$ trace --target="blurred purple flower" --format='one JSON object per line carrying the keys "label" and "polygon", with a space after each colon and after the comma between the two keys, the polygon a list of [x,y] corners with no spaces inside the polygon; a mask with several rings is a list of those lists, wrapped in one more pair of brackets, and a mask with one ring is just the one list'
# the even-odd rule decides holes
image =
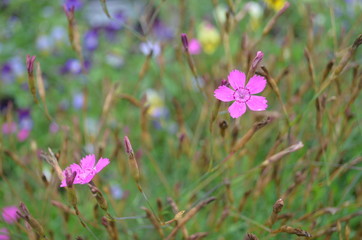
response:
{"label": "blurred purple flower", "polygon": [[56,122],[52,122],[49,127],[49,131],[52,133],[55,133],[59,131],[59,126]]}
{"label": "blurred purple flower", "polygon": [[153,32],[157,39],[158,39],[161,41],[165,41],[172,40],[174,37],[174,33],[172,29],[164,24],[161,20],[157,19],[156,20],[153,26]]}
{"label": "blurred purple flower", "polygon": [[80,74],[82,71],[82,67],[81,62],[77,59],[70,59],[66,61],[66,62],[60,70],[62,74],[66,74],[70,73],[75,74]]}
{"label": "blurred purple flower", "polygon": [[152,42],[148,41],[146,42],[142,42],[140,45],[140,50],[143,54],[147,56],[148,55],[152,52],[151,51],[153,52],[153,56],[155,56],[155,57],[159,55],[161,51],[160,44],[157,42]]}
{"label": "blurred purple flower", "polygon": [[76,93],[73,96],[73,107],[76,109],[81,109],[83,107],[84,103],[84,94],[80,92]]}
{"label": "blurred purple flower", "polygon": [[125,193],[120,186],[119,184],[113,184],[110,186],[111,194],[115,200],[119,200],[127,196],[128,195],[126,191]]}
{"label": "blurred purple flower", "polygon": [[2,65],[0,70],[1,74],[1,79],[3,82],[8,84],[14,81],[15,78],[13,72],[12,73],[12,68],[10,64],[10,63],[7,62]]}
{"label": "blurred purple flower", "polygon": [[68,9],[72,8],[74,5],[75,10],[79,10],[83,5],[83,2],[80,0],[64,0],[64,4],[67,8]]}
{"label": "blurred purple flower", "polygon": [[19,125],[20,129],[25,129],[30,131],[32,129],[33,123],[31,116],[31,114],[30,109],[29,109],[23,108],[25,109],[19,109],[18,112],[18,117]]}
{"label": "blurred purple flower", "polygon": [[92,30],[87,31],[84,36],[84,45],[87,50],[92,51],[96,50],[98,48],[99,42],[99,34],[97,30],[95,29],[90,29]]}
{"label": "blurred purple flower", "polygon": [[36,43],[37,48],[41,51],[46,52],[50,51],[53,47],[54,45],[54,41],[47,35],[42,35],[37,38]]}
{"label": "blurred purple flower", "polygon": [[15,133],[17,129],[17,126],[15,122],[5,122],[2,126],[2,131],[4,135],[7,135]]}
{"label": "blurred purple flower", "polygon": [[61,26],[57,26],[53,28],[51,34],[52,39],[56,42],[61,42],[67,40],[68,36],[67,34],[68,34],[65,28]]}

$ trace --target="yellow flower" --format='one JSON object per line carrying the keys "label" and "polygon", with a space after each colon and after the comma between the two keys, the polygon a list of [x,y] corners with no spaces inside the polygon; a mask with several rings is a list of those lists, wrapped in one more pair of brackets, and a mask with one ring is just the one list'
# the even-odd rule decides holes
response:
{"label": "yellow flower", "polygon": [[147,113],[151,116],[155,118],[158,118],[164,116],[167,111],[164,101],[162,97],[159,93],[152,89],[148,89],[146,92],[146,103],[149,107]]}
{"label": "yellow flower", "polygon": [[264,0],[269,8],[273,9],[273,10],[277,11],[281,10],[284,5],[286,1],[284,0]]}
{"label": "yellow flower", "polygon": [[201,43],[202,46],[205,53],[210,54],[214,53],[220,42],[220,35],[216,28],[211,24],[207,22],[202,22],[199,28],[198,34],[198,38]]}

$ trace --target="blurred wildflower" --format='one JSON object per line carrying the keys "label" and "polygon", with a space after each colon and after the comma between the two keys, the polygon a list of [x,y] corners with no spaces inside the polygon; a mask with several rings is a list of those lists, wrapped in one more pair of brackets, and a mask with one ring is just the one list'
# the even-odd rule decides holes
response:
{"label": "blurred wildflower", "polygon": [[83,107],[85,99],[84,98],[84,94],[82,92],[78,92],[73,95],[73,107],[76,109],[81,109]]}
{"label": "blurred wildflower", "polygon": [[[80,165],[72,163],[68,168],[64,170],[63,173],[65,178],[65,173],[69,168],[72,172],[76,172],[76,176],[74,180],[73,184],[86,184],[90,182],[95,176],[98,173],[106,166],[110,163],[109,159],[104,158],[100,158],[97,163],[98,164],[94,164],[96,159],[94,154],[90,155],[88,155],[82,159],[81,158]],[[67,187],[66,180],[64,177],[61,184],[60,187]]]}
{"label": "blurred wildflower", "polygon": [[5,135],[7,135],[15,133],[17,131],[17,127],[16,123],[12,122],[5,122],[2,126],[2,133]]}
{"label": "blurred wildflower", "polygon": [[122,190],[121,186],[118,184],[113,184],[110,186],[111,194],[115,200],[119,200],[127,197],[128,193],[127,191]]}
{"label": "blurred wildflower", "polygon": [[246,104],[250,110],[255,111],[263,111],[268,107],[266,97],[251,95],[259,93],[263,91],[266,85],[266,81],[263,76],[254,75],[245,86],[245,80],[246,78],[244,73],[237,70],[234,70],[229,73],[228,80],[232,88],[232,90],[224,85],[218,87],[214,92],[214,96],[219,100],[226,102],[235,101],[229,108],[228,110],[232,118],[237,118],[241,116],[246,112]]}
{"label": "blurred wildflower", "polygon": [[76,74],[74,75],[79,74],[82,72],[82,66],[81,62],[77,59],[70,59],[66,61],[66,62],[60,70],[61,73],[64,74],[69,74],[67,73]]}
{"label": "blurred wildflower", "polygon": [[17,135],[18,140],[21,142],[25,141],[29,136],[30,134],[30,130],[29,130],[25,128],[24,128],[20,130]]}
{"label": "blurred wildflower", "polygon": [[0,240],[10,240],[9,231],[5,228],[1,228],[0,231]]}
{"label": "blurred wildflower", "polygon": [[69,9],[73,7],[76,9],[74,10],[79,10],[83,5],[82,1],[80,0],[64,0],[64,5]]}
{"label": "blurred wildflower", "polygon": [[151,116],[155,118],[159,118],[164,117],[167,115],[167,109],[165,106],[164,100],[160,94],[156,91],[152,89],[148,89],[146,92],[146,103],[144,103],[150,107],[148,107],[148,111],[147,113]]}
{"label": "blurred wildflower", "polygon": [[257,29],[259,27],[261,18],[263,14],[263,10],[262,7],[259,3],[252,1],[246,3],[245,7],[251,18],[251,24],[250,24],[253,30]]}
{"label": "blurred wildflower", "polygon": [[221,24],[225,23],[226,19],[226,14],[228,10],[228,9],[225,5],[221,4],[217,5],[214,11],[214,15],[217,21],[221,23]]}
{"label": "blurred wildflower", "polygon": [[59,126],[56,122],[52,122],[49,127],[49,131],[52,133],[57,133],[59,130]]}
{"label": "blurred wildflower", "polygon": [[119,68],[120,67],[124,64],[124,60],[123,57],[119,56],[118,54],[110,53],[106,55],[106,59],[105,59],[107,64],[115,68]]}
{"label": "blurred wildflower", "polygon": [[14,81],[15,78],[10,63],[5,63],[1,66],[0,70],[1,74],[1,81],[8,84]]}
{"label": "blurred wildflower", "polygon": [[160,45],[158,42],[154,42],[148,41],[140,44],[140,50],[143,54],[147,56],[152,52],[152,56],[156,57],[160,54],[161,50]]}
{"label": "blurred wildflower", "polygon": [[198,35],[198,39],[200,40],[203,50],[204,48],[205,53],[210,54],[214,53],[220,42],[220,35],[216,28],[210,23],[208,22],[203,22],[199,27]]}
{"label": "blurred wildflower", "polygon": [[172,28],[168,27],[164,22],[159,19],[156,19],[153,25],[153,33],[155,36],[155,38],[161,41],[168,41],[173,39],[174,35]]}
{"label": "blurred wildflower", "polygon": [[41,35],[37,38],[36,42],[36,46],[38,50],[46,54],[50,52],[52,49],[54,45],[54,41],[53,40],[50,36],[46,35]]}
{"label": "blurred wildflower", "polygon": [[30,109],[26,108],[23,108],[18,110],[18,116],[19,124],[20,128],[24,128],[29,130],[32,129],[33,122],[31,118],[31,114]]}
{"label": "blurred wildflower", "polygon": [[201,53],[201,46],[200,42],[196,39],[191,39],[188,46],[189,53],[193,55],[197,55]]}
{"label": "blurred wildflower", "polygon": [[68,34],[65,28],[61,26],[57,26],[53,28],[50,35],[52,39],[53,39],[55,43],[58,43],[67,41]]}
{"label": "blurred wildflower", "polygon": [[286,2],[285,0],[264,0],[267,6],[275,11],[277,11],[281,10]]}
{"label": "blurred wildflower", "polygon": [[84,36],[84,40],[83,42],[86,49],[90,51],[93,51],[97,49],[99,44],[99,35],[97,30],[96,29],[92,29],[88,31],[87,31]]}
{"label": "blurred wildflower", "polygon": [[90,136],[95,136],[97,133],[99,128],[98,127],[98,122],[97,120],[93,118],[87,117],[85,120],[85,127],[87,134],[92,135]]}
{"label": "blurred wildflower", "polygon": [[24,63],[22,58],[18,56],[14,56],[16,57],[11,58],[9,62],[11,66],[13,72],[16,77],[21,77],[23,76],[25,72],[25,68]]}
{"label": "blurred wildflower", "polygon": [[3,218],[6,223],[11,224],[15,223],[19,218],[16,213],[18,210],[19,209],[15,206],[8,206],[3,208],[2,215]]}

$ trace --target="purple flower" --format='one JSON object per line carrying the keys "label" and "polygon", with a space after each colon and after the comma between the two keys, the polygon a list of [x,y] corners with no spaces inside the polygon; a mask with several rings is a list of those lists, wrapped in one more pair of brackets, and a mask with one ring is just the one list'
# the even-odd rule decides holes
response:
{"label": "purple flower", "polygon": [[20,130],[17,135],[17,139],[21,142],[25,141],[29,136],[30,134],[30,130],[29,130],[25,128],[24,128]]}
{"label": "purple flower", "polygon": [[33,122],[31,118],[30,109],[19,109],[18,112],[18,116],[20,129],[31,130],[33,125]]}
{"label": "purple flower", "polygon": [[70,73],[75,74],[80,74],[82,71],[82,67],[81,62],[77,59],[70,59],[66,61],[66,62],[60,70],[62,74],[66,74]]}
{"label": "purple flower", "polygon": [[266,85],[266,81],[263,77],[258,75],[254,75],[245,86],[245,74],[237,70],[234,70],[229,73],[228,80],[232,88],[232,89],[224,85],[220,86],[214,91],[214,95],[217,99],[221,101],[226,102],[235,101],[228,109],[228,110],[232,118],[237,118],[243,115],[246,111],[246,106],[253,111],[263,111],[268,107],[266,98],[262,96],[251,95],[256,94],[262,92]]}
{"label": "purple flower", "polygon": [[164,24],[161,20],[157,19],[156,19],[154,24],[153,27],[153,32],[156,38],[160,40],[161,41],[168,41],[173,39],[174,37],[174,33],[172,29]]}
{"label": "purple flower", "polygon": [[[66,170],[68,169],[72,170],[70,171],[72,172],[76,172],[76,175],[73,184],[85,184],[90,182],[95,176],[98,173],[111,162],[106,158],[100,158],[97,163],[98,164],[95,164],[96,158],[94,154],[90,155],[88,155],[82,159],[81,158],[80,165],[74,163],[69,166],[68,168],[63,171],[63,175],[65,176],[65,172],[70,170]],[[65,187],[67,186],[65,177],[60,186],[61,187]]]}
{"label": "purple flower", "polygon": [[0,70],[1,74],[1,80],[5,83],[9,83],[13,82],[15,78],[10,63],[5,63],[1,68]]}
{"label": "purple flower", "polygon": [[81,109],[83,107],[84,103],[84,97],[83,93],[79,92],[77,94],[76,92],[73,96],[73,105],[75,109]]}
{"label": "purple flower", "polygon": [[64,5],[69,9],[73,7],[76,9],[74,10],[79,10],[83,5],[82,1],[80,0],[64,0]]}
{"label": "purple flower", "polygon": [[96,50],[98,48],[99,42],[99,35],[97,30],[96,29],[92,29],[88,31],[87,31],[84,36],[84,45],[87,50],[92,51]]}
{"label": "purple flower", "polygon": [[148,55],[152,52],[155,57],[159,55],[161,51],[160,44],[157,42],[152,42],[148,41],[140,44],[140,50],[143,54],[147,56]]}
{"label": "purple flower", "polygon": [[189,43],[188,48],[189,53],[193,55],[197,55],[201,53],[201,43],[196,39],[191,39]]}

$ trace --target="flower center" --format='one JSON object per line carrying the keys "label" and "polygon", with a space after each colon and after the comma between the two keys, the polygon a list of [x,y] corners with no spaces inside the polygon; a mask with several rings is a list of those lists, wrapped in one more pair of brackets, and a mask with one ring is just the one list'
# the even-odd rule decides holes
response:
{"label": "flower center", "polygon": [[234,95],[234,99],[239,102],[241,103],[245,103],[246,102],[250,99],[251,95],[248,89],[242,88],[237,88],[239,89],[235,90]]}

